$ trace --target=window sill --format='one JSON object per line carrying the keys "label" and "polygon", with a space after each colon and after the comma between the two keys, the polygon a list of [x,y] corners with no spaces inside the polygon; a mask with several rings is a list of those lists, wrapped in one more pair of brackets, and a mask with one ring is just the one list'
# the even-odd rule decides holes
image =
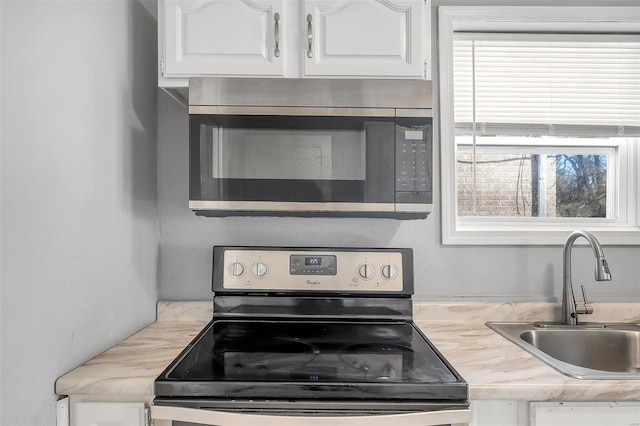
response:
{"label": "window sill", "polygon": [[486,222],[474,221],[475,223],[458,224],[457,229],[453,230],[443,229],[442,241],[443,245],[477,245],[490,246],[494,245],[525,246],[563,245],[570,233],[578,229],[586,229],[593,233],[603,245],[640,245],[640,227],[623,227],[618,224],[604,224],[590,225],[583,223],[574,225],[560,224],[527,225],[525,230],[522,224],[506,224],[500,225],[490,224]]}

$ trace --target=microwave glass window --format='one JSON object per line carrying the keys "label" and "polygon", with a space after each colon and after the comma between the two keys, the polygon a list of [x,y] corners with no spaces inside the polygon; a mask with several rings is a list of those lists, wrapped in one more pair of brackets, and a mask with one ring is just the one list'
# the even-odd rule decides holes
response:
{"label": "microwave glass window", "polygon": [[321,130],[261,129],[226,128],[218,126],[210,128],[211,148],[211,177],[215,179],[284,179],[307,180],[366,180],[366,148],[365,133],[364,129],[344,130]]}

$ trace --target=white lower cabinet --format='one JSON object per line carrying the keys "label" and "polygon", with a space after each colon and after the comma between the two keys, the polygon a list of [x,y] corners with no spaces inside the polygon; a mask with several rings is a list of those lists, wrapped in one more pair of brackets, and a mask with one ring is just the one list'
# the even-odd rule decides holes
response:
{"label": "white lower cabinet", "polygon": [[471,402],[472,416],[471,426],[569,426],[573,425],[588,426],[640,426],[640,402],[545,402],[480,400]]}
{"label": "white lower cabinet", "polygon": [[471,407],[472,417],[471,426],[524,426],[528,425],[528,418],[527,413],[528,407],[528,403],[522,401],[481,400],[477,401],[471,401]]}
{"label": "white lower cabinet", "polygon": [[530,407],[530,412],[531,426],[564,426],[569,425],[592,426],[635,426],[640,425],[640,402],[533,402]]}
{"label": "white lower cabinet", "polygon": [[140,402],[78,402],[71,405],[71,426],[145,426],[148,422],[147,411],[144,403]]}

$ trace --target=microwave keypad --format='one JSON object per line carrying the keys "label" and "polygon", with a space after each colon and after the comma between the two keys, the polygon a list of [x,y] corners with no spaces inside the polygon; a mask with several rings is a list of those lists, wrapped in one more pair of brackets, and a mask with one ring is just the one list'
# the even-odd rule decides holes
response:
{"label": "microwave keypad", "polygon": [[409,130],[405,130],[405,138],[399,140],[396,146],[396,190],[403,191],[430,191],[430,175],[429,158],[430,152],[428,140],[423,138],[418,140],[411,137],[417,132]]}

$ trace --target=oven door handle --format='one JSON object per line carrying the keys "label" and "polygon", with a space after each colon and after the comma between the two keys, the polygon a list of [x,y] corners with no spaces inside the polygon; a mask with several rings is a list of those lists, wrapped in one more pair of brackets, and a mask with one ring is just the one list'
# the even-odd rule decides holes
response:
{"label": "oven door handle", "polygon": [[306,426],[430,426],[449,424],[468,424],[471,420],[471,409],[463,409],[382,415],[336,416],[289,416],[217,411],[169,406],[151,406],[151,417],[154,421],[154,426],[170,426],[172,421],[190,422],[198,424],[224,426],[245,426],[249,424],[258,424],[262,426],[283,426],[304,424]]}

